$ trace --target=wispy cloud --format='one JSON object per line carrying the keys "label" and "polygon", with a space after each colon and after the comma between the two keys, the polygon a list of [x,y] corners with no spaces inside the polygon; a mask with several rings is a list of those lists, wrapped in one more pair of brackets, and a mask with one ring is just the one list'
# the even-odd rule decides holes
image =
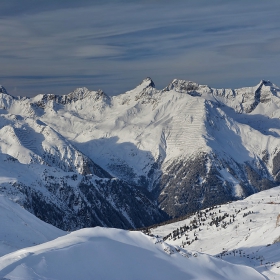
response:
{"label": "wispy cloud", "polygon": [[79,57],[90,58],[107,57],[111,57],[118,56],[122,54],[122,51],[120,47],[114,47],[106,45],[90,45],[86,46],[82,46],[77,48],[75,55]]}
{"label": "wispy cloud", "polygon": [[172,78],[182,78],[217,87],[237,87],[256,83],[262,78],[268,78],[280,86],[280,79],[277,74],[280,48],[279,29],[280,19],[278,15],[280,2],[271,0],[268,5],[265,1],[208,1],[204,0],[194,1],[152,1],[76,1],[70,0],[66,2],[62,1],[44,1],[44,7],[40,1],[30,0],[23,1],[15,0],[2,0],[0,4],[0,81],[13,95],[13,88],[17,87],[16,94],[31,95],[45,91],[57,93],[67,93],[77,86],[85,85],[92,89],[102,88],[109,94],[117,94],[134,87],[143,78],[150,76],[154,79],[158,88],[163,88]]}
{"label": "wispy cloud", "polygon": [[268,40],[252,42],[248,43],[228,44],[224,45],[217,49],[218,52],[225,55],[230,56],[234,58],[252,58],[256,59],[267,58],[279,59],[280,57],[280,38],[275,38],[271,39],[268,39]]}

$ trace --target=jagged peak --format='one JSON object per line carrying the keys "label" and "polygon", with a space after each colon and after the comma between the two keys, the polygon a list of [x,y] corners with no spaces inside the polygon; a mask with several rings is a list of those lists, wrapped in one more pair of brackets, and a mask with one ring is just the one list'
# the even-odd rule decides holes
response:
{"label": "jagged peak", "polygon": [[181,80],[179,79],[175,79],[163,90],[165,91],[176,90],[174,91],[180,92],[193,91],[198,89],[200,85],[192,81]]}
{"label": "jagged peak", "polygon": [[7,92],[5,88],[1,85],[0,86],[0,93],[8,94],[7,93]]}
{"label": "jagged peak", "polygon": [[262,86],[269,87],[272,89],[276,89],[279,90],[279,87],[272,83],[271,81],[267,80],[261,80],[256,86],[256,88],[261,88]]}
{"label": "jagged peak", "polygon": [[140,85],[145,85],[147,87],[153,87],[154,89],[155,85],[153,81],[150,77],[148,77],[144,79],[143,80]]}
{"label": "jagged peak", "polygon": [[275,86],[268,80],[261,80],[260,83],[261,84],[265,86]]}
{"label": "jagged peak", "polygon": [[68,94],[64,95],[46,94],[42,94],[38,95],[32,99],[33,102],[43,108],[44,108],[46,103],[50,101],[54,101],[55,103],[59,103],[64,105],[81,100],[88,98],[94,101],[97,101],[101,99],[103,100],[107,100],[111,99],[101,90],[93,91],[87,90],[89,89],[85,87],[81,87],[76,89]]}
{"label": "jagged peak", "polygon": [[96,91],[91,91],[87,88],[85,87],[81,87],[83,88],[78,88],[76,89],[72,92],[66,95],[65,97],[67,100],[71,100],[74,101],[83,99],[88,96],[92,96],[98,99],[101,97],[103,97],[107,98],[108,96],[100,89]]}
{"label": "jagged peak", "polygon": [[0,93],[6,94],[9,95],[7,91],[4,86],[0,85]]}
{"label": "jagged peak", "polygon": [[67,99],[83,99],[90,91],[85,87],[80,87],[82,88],[77,88],[72,92],[71,92],[68,94],[63,96],[67,97]]}
{"label": "jagged peak", "polygon": [[[69,96],[74,95],[79,96],[80,94],[80,96],[90,93],[88,92],[92,92],[86,87],[81,87],[77,88],[73,91],[66,95]],[[97,90],[100,91],[102,90]]]}

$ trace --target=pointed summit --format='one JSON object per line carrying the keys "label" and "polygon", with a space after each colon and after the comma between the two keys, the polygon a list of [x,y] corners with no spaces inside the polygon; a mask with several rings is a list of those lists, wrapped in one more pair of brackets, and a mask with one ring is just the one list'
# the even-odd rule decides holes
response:
{"label": "pointed summit", "polygon": [[261,84],[265,86],[275,86],[268,80],[261,80],[260,83]]}
{"label": "pointed summit", "polygon": [[258,84],[256,87],[260,88],[264,86],[265,87],[270,87],[270,89],[275,90],[279,90],[279,87],[270,81],[268,80],[264,80],[262,79]]}
{"label": "pointed summit", "polygon": [[279,87],[268,80],[262,80],[254,87],[258,90],[263,89],[261,90],[269,91],[273,94],[275,95],[275,93],[280,91]]}
{"label": "pointed summit", "polygon": [[145,85],[145,87],[153,87],[154,89],[155,85],[151,78],[149,77],[146,78],[142,81],[140,85]]}
{"label": "pointed summit", "polygon": [[0,93],[8,94],[5,88],[1,85],[0,86]]}

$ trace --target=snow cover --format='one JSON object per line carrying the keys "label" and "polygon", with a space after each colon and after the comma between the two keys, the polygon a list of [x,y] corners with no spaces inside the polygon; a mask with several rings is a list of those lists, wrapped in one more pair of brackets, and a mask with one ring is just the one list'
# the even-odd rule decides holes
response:
{"label": "snow cover", "polygon": [[[280,213],[280,187],[276,187],[253,195],[243,200],[221,205],[213,208],[200,211],[202,214],[200,219],[198,212],[184,220],[162,226],[156,227],[151,229],[152,234],[162,237],[172,234],[166,241],[170,244],[179,246],[183,246],[188,249],[195,250],[212,255],[227,261],[252,267],[270,279],[280,279],[280,215],[277,223],[277,218]],[[192,226],[194,219],[199,220],[196,228],[184,232],[175,238],[173,238],[173,232],[178,228],[186,226]],[[228,215],[217,224],[210,225],[210,222],[220,216],[222,217]],[[185,243],[191,241],[190,245]]]}
{"label": "snow cover", "polygon": [[42,221],[30,213],[14,202],[0,194],[0,256],[4,255],[22,248],[28,247],[43,243],[49,241],[66,234],[66,232],[60,230],[53,226]]}
{"label": "snow cover", "polygon": [[[136,88],[118,96],[109,97],[100,91],[90,91],[85,88],[78,89],[71,93],[60,97],[52,95],[39,95],[33,98],[14,99],[5,93],[0,96],[0,108],[4,108],[0,120],[0,132],[8,134],[8,126],[16,126],[19,133],[15,133],[10,129],[8,136],[13,139],[19,138],[19,143],[13,146],[13,150],[9,150],[5,144],[5,137],[1,135],[0,149],[13,156],[24,153],[17,146],[21,146],[41,156],[42,148],[54,154],[56,148],[60,154],[65,154],[64,161],[69,161],[69,152],[65,150],[63,143],[55,143],[56,139],[61,140],[55,133],[59,133],[71,142],[86,155],[117,177],[124,175],[116,167],[122,164],[130,167],[135,175],[135,181],[142,175],[147,175],[152,164],[160,157],[166,161],[181,156],[188,156],[194,152],[201,151],[221,150],[232,157],[238,162],[250,161],[256,156],[262,157],[263,150],[267,149],[269,153],[273,152],[279,140],[278,122],[280,89],[269,82],[262,81],[257,86],[233,90],[227,89],[216,89],[190,82],[175,79],[168,87],[162,90],[155,89],[152,80],[148,77]],[[261,103],[251,112],[249,107],[254,104],[256,92],[260,92]],[[32,133],[33,143],[29,138],[25,132]],[[35,119],[40,120],[40,124],[31,122]],[[16,117],[23,116],[21,120]]]}
{"label": "snow cover", "polygon": [[[83,229],[69,234],[41,221],[14,202],[0,195],[0,222],[1,226],[0,235],[0,278],[9,279],[174,279],[239,279],[266,279],[254,270],[260,271],[267,279],[279,279],[280,273],[280,219],[278,220],[280,197],[280,186],[251,196],[243,200],[230,203],[216,207],[206,212],[206,220],[194,230],[186,232],[180,235],[176,239],[168,238],[163,242],[162,238],[178,228],[193,224],[194,216],[198,220],[198,213],[182,221],[154,228],[150,232],[155,236],[147,236],[140,232],[134,232],[100,227]],[[225,213],[229,215],[219,223],[218,227],[207,224],[214,218]],[[187,235],[189,240],[199,237],[190,246],[185,245]]]}
{"label": "snow cover", "polygon": [[0,258],[0,277],[7,279],[76,279],[101,279],[105,280],[156,279],[166,280],[175,279],[244,279],[249,280],[266,279],[250,267],[234,265],[206,254],[202,254],[184,250],[179,250],[160,241],[158,239],[149,237],[139,232],[130,232],[122,230],[95,227],[80,230],[46,243],[32,247],[26,248],[7,255]]}
{"label": "snow cover", "polygon": [[[280,89],[266,80],[253,87],[238,89],[215,89],[187,81],[175,80],[165,89],[157,90],[150,79],[145,79],[138,87],[119,96],[108,97],[101,91],[90,91],[85,88],[78,89],[66,96],[40,95],[33,98],[14,98],[0,88],[0,191],[18,202],[21,200],[20,188],[25,184],[31,189],[40,189],[45,196],[49,194],[44,188],[46,183],[66,185],[75,190],[82,179],[83,167],[87,159],[93,160],[113,175],[136,184],[141,176],[149,178],[151,187],[158,174],[150,178],[148,174],[159,159],[162,163],[160,172],[164,173],[173,162],[181,158],[188,158],[199,152],[216,152],[223,159],[232,158],[239,164],[261,162],[267,171],[264,177],[269,179],[277,177],[277,160],[280,132]],[[96,273],[104,271],[105,276],[124,276],[125,270],[116,268],[122,261],[133,267],[132,272],[139,273],[139,279],[147,278],[149,273],[154,273],[153,266],[164,280],[168,275],[163,267],[173,267],[176,278],[186,276],[199,279],[208,274],[215,279],[231,279],[233,274],[237,280],[238,273],[248,274],[247,279],[258,279],[253,269],[230,265],[219,258],[251,266],[271,279],[279,277],[278,243],[273,244],[280,236],[276,222],[279,187],[241,201],[222,206],[211,211],[237,215],[232,222],[228,216],[217,226],[200,225],[196,232],[198,239],[186,248],[204,252],[196,257],[182,257],[180,252],[189,256],[185,249],[169,255],[164,252],[165,245],[159,242],[153,246],[152,239],[135,233],[96,229],[82,230],[48,243],[3,256],[0,262],[2,266],[0,277],[15,279],[19,274],[37,278],[32,272],[55,278],[44,263],[53,268],[53,273],[65,273],[65,280],[80,272],[80,278],[91,274],[90,266],[96,267]],[[0,249],[2,255],[20,248],[48,241],[65,233],[40,222],[24,222],[27,216],[22,217],[23,210],[19,205],[16,211],[8,210],[11,202],[0,196],[2,218],[6,227],[1,226],[0,235],[4,233]],[[219,169],[220,177],[232,184],[232,191],[237,199],[244,196],[239,179],[226,169]],[[151,230],[154,234],[165,236],[177,228],[189,223],[191,219]],[[121,241],[126,246],[133,247],[130,256],[120,249],[118,235],[124,236],[121,240],[133,240],[132,245],[127,241]],[[61,255],[65,261],[61,263],[71,269],[73,263],[79,263],[85,269],[60,271]],[[175,240],[167,240],[171,245],[182,246],[185,236]],[[101,245],[105,238],[109,250],[103,250]],[[242,250],[238,257],[232,256],[234,249]],[[80,261],[80,255],[86,256],[85,268]],[[111,256],[120,263],[108,262]],[[22,232],[21,240],[16,237],[16,232]],[[117,253],[118,249],[123,252],[123,260]],[[60,253],[60,264],[55,254]],[[217,255],[213,259],[206,254]],[[55,201],[54,195],[48,199]],[[212,221],[209,215],[206,222]],[[9,221],[16,221],[12,226]],[[152,245],[147,249],[147,242]],[[143,270],[142,262],[147,269]]]}
{"label": "snow cover", "polygon": [[[264,152],[269,155],[266,163],[268,172],[273,176],[273,159],[278,150],[280,133],[279,125],[280,89],[275,85],[267,81],[261,81],[257,86],[238,89],[216,89],[188,81],[174,80],[164,90],[157,90],[151,79],[147,78],[135,89],[111,98],[101,91],[90,91],[85,88],[77,89],[68,95],[60,96],[42,94],[30,99],[26,98],[15,99],[3,92],[0,96],[0,151],[16,158],[22,163],[38,162],[42,164],[57,166],[65,171],[73,170],[82,173],[83,157],[81,152],[116,177],[131,181],[135,185],[143,176],[147,178],[150,170],[158,162],[163,163],[161,172],[165,173],[168,167],[179,158],[187,158],[198,152],[210,152],[219,153],[219,157],[232,158],[238,163],[251,162],[264,157]],[[149,188],[158,177],[150,178]],[[233,188],[238,188],[238,181]],[[44,157],[47,153],[51,158]],[[55,165],[50,160],[54,158]],[[241,194],[237,191],[237,197]]]}

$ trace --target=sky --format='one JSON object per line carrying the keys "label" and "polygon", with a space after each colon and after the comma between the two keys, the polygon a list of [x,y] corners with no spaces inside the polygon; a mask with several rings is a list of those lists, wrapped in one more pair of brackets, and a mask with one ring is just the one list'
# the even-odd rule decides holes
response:
{"label": "sky", "polygon": [[109,95],[116,95],[136,87],[145,77],[152,77],[157,89],[165,88],[174,78],[188,80],[218,88],[236,88],[255,85],[262,79],[269,80],[280,87],[280,77],[278,73],[280,58],[280,0],[265,1],[261,0],[237,0],[233,1],[221,0],[172,0],[114,0],[109,1],[89,0],[0,0],[0,82],[12,96],[33,96],[40,93],[66,94],[78,87],[86,87],[92,90],[101,89]]}

